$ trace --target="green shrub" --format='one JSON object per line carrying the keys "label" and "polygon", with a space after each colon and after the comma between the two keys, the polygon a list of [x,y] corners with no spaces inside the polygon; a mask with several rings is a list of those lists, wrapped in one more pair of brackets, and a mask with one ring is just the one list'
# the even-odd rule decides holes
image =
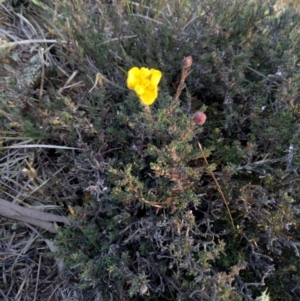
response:
{"label": "green shrub", "polygon": [[[65,14],[60,18],[63,25],[67,19],[68,48],[64,54],[70,65],[75,64],[82,80],[91,91],[77,104],[94,127],[92,131],[80,126],[81,142],[87,144],[90,153],[76,156],[78,180],[86,195],[82,206],[76,207],[73,229],[60,229],[56,242],[67,265],[78,273],[82,287],[90,298],[98,292],[103,300],[180,300],[252,300],[263,292],[267,284],[272,300],[287,300],[299,296],[298,275],[298,186],[297,182],[299,119],[298,97],[299,83],[298,78],[299,16],[289,10],[279,15],[265,1],[222,1],[206,0],[194,6],[193,1],[180,1],[172,5],[162,1],[104,5],[96,12],[77,1],[72,7],[65,4]],[[150,114],[140,105],[136,95],[125,88],[126,71],[133,66],[145,66],[161,70],[163,74],[159,96]],[[180,82],[182,58],[192,54],[193,60],[192,71],[179,98],[174,97]],[[208,119],[203,127],[192,124],[191,117],[196,110],[206,110]],[[70,116],[65,112],[61,118],[67,122]],[[91,89],[98,73],[98,86]],[[203,154],[198,147],[199,141],[204,148]]]}

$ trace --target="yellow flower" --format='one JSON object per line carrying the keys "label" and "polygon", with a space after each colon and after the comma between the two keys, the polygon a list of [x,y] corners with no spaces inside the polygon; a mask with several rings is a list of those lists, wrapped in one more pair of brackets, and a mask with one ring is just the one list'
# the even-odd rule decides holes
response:
{"label": "yellow flower", "polygon": [[154,69],[149,69],[144,67],[140,68],[136,67],[132,67],[128,72],[127,83],[127,88],[134,90],[140,99],[143,104],[148,106],[153,104],[156,99],[158,95],[158,85],[162,76],[161,71]]}

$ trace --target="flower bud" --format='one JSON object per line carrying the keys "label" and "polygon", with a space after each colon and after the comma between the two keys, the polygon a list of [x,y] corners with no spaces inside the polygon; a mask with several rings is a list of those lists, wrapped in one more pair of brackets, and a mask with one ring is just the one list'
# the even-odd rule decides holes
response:
{"label": "flower bud", "polygon": [[198,125],[203,125],[206,121],[207,117],[206,114],[200,111],[197,111],[192,117],[193,122]]}
{"label": "flower bud", "polygon": [[183,68],[187,68],[186,69],[191,67],[192,65],[192,56],[188,56],[184,58],[182,62],[182,64]]}

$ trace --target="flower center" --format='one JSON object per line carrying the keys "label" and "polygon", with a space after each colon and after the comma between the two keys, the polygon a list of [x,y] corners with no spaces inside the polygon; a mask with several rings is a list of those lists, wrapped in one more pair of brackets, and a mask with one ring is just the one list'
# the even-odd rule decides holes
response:
{"label": "flower center", "polygon": [[136,85],[135,89],[137,94],[141,95],[141,94],[145,93],[145,90],[153,89],[153,87],[151,87],[151,74],[144,74],[147,72],[141,72],[141,74],[140,81],[138,85]]}

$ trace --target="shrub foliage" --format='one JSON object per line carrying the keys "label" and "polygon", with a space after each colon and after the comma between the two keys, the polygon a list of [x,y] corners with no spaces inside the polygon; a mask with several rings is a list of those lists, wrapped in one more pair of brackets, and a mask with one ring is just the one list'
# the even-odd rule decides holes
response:
{"label": "shrub foliage", "polygon": [[[253,300],[267,288],[272,300],[295,300],[300,297],[299,276],[299,187],[298,182],[299,132],[299,15],[289,8],[278,12],[273,4],[264,1],[232,0],[175,1],[171,4],[166,1],[117,1],[90,6],[82,1],[60,2],[56,8],[62,12],[52,25],[45,22],[45,26],[54,27],[53,36],[68,41],[56,49],[56,56],[65,61],[70,71],[79,70],[77,77],[84,85],[73,90],[63,91],[60,96],[50,94],[56,106],[60,106],[61,124],[57,125],[49,119],[48,136],[56,137],[70,145],[76,142],[84,151],[64,159],[72,166],[70,170],[80,202],[71,204],[75,211],[72,228],[60,229],[55,241],[66,264],[77,275],[88,299],[97,296],[102,300]],[[155,68],[164,72],[158,98],[151,108],[151,114],[141,105],[136,95],[126,88],[126,72],[133,66]],[[182,72],[182,59],[190,54],[193,58],[193,64],[182,91],[178,89]],[[208,120],[201,126],[193,124],[192,115],[198,110],[205,111]]]}

